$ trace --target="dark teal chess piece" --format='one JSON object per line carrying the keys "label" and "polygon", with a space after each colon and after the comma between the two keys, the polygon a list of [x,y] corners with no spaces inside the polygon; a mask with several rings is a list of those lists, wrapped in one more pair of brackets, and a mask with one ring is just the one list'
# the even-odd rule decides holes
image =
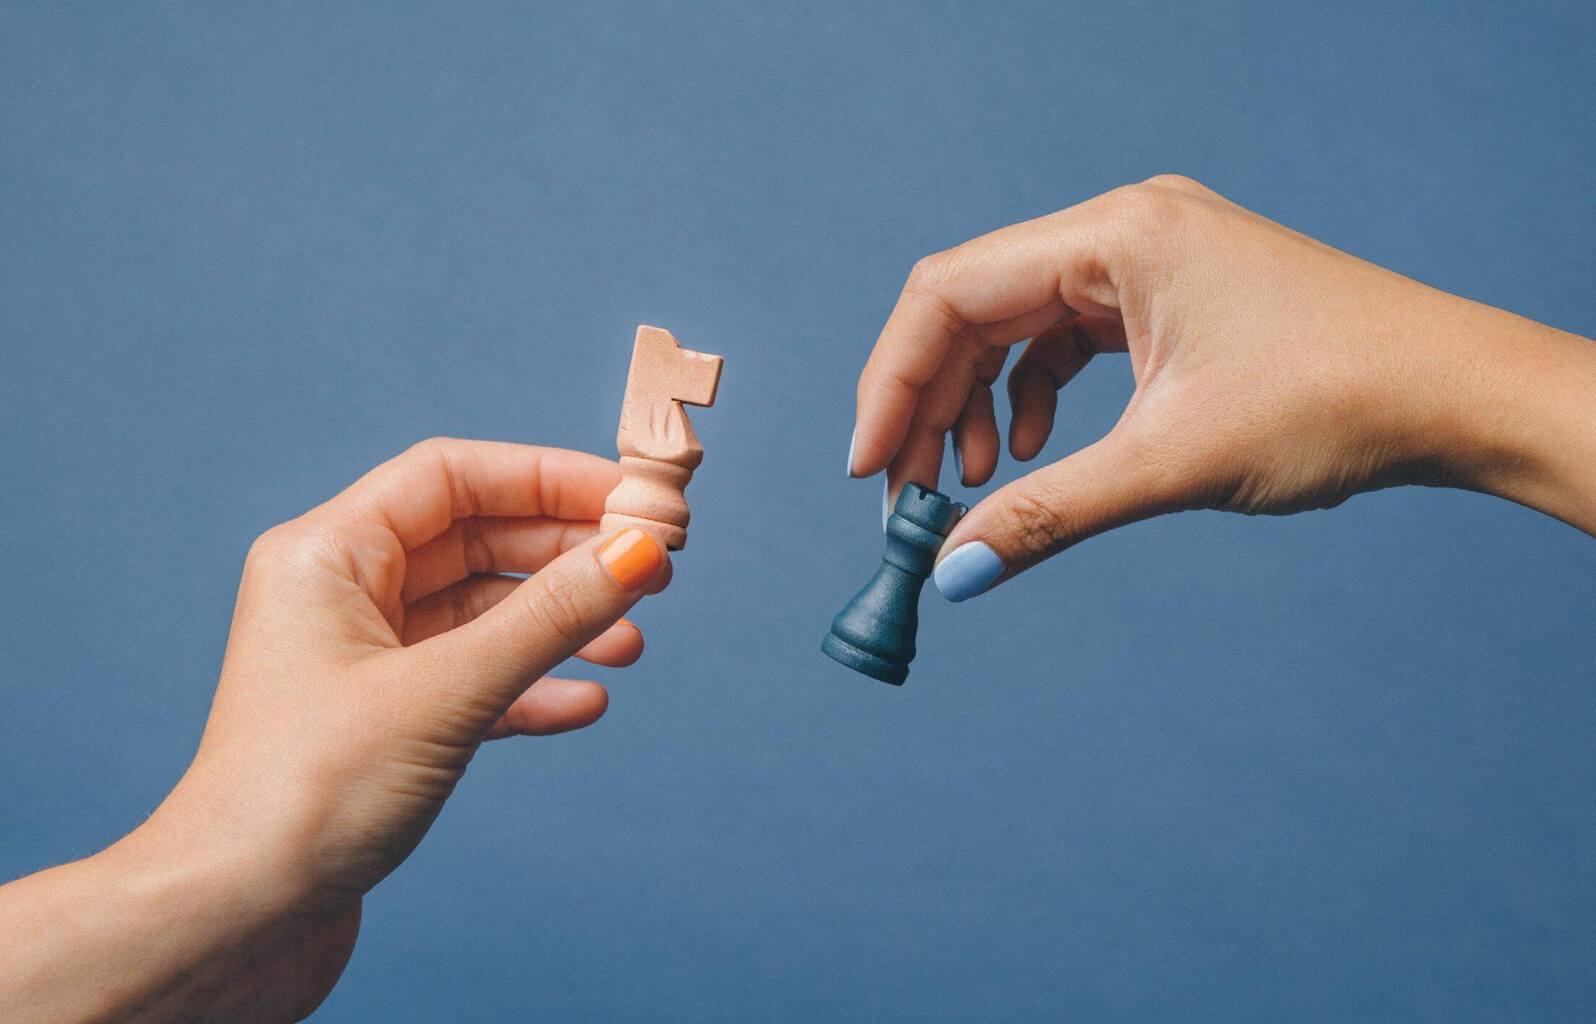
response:
{"label": "dark teal chess piece", "polygon": [[940,493],[913,483],[904,486],[886,526],[886,546],[880,567],[867,585],[836,616],[820,648],[828,656],[854,670],[890,684],[901,685],[907,677],[909,664],[915,656],[919,597],[942,543],[966,508]]}

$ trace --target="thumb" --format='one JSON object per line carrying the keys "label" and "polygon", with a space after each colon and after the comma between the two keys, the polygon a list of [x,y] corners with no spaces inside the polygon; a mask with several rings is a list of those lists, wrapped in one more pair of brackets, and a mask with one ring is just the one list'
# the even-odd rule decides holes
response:
{"label": "thumb", "polygon": [[932,577],[943,597],[956,602],[974,597],[1078,542],[1099,533],[1176,508],[1171,482],[1157,473],[1152,461],[1138,455],[1120,432],[1112,432],[1099,441],[1059,461],[1000,488],[973,507],[948,536]]}
{"label": "thumb", "polygon": [[475,620],[423,642],[422,646],[433,645],[436,670],[432,675],[461,698],[473,717],[480,717],[484,728],[495,721],[531,684],[607,630],[645,594],[659,589],[668,578],[669,565],[664,546],[643,529],[627,528],[595,538],[560,555],[518,586],[515,590]]}

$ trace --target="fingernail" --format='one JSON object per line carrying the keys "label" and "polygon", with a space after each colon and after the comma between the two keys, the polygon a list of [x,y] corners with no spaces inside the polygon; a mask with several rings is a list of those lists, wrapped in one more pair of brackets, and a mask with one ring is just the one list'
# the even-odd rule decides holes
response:
{"label": "fingernail", "polygon": [[889,482],[885,478],[883,482],[882,505],[881,516],[883,532],[886,530],[891,511],[889,504]]}
{"label": "fingernail", "polygon": [[607,541],[599,551],[599,558],[606,571],[626,590],[636,589],[648,581],[659,567],[664,557],[659,544],[642,529],[628,528]]}
{"label": "fingernail", "polygon": [[952,457],[957,478],[957,482],[962,486],[964,482],[964,472],[961,452],[959,446],[955,443],[952,447]]}
{"label": "fingernail", "polygon": [[848,452],[847,474],[850,479],[854,476],[854,472],[853,468],[856,437],[857,432],[855,427],[855,431],[851,434]]}
{"label": "fingernail", "polygon": [[943,597],[952,602],[961,602],[987,591],[1004,572],[1005,566],[994,550],[983,541],[964,543],[948,555],[933,571],[933,581]]}

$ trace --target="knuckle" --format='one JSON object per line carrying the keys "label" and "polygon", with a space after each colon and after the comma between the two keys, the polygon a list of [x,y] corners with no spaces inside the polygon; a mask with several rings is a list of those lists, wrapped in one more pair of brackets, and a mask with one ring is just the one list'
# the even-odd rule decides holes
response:
{"label": "knuckle", "polygon": [[[1198,194],[1186,186],[1171,187],[1161,176],[1145,182],[1124,186],[1105,196],[1111,227],[1109,236],[1117,247],[1130,253],[1167,253],[1178,241],[1193,233],[1192,221],[1205,204]],[[1150,251],[1146,245],[1150,239],[1154,244]]]}
{"label": "knuckle", "polygon": [[441,435],[428,438],[412,446],[402,458],[413,460],[424,471],[436,473],[451,497],[453,519],[460,519],[475,515],[478,504],[467,475],[460,472],[459,466],[470,454],[471,443],[462,439]]}
{"label": "knuckle", "polygon": [[463,563],[468,573],[473,574],[489,572],[496,567],[496,556],[479,519],[466,519],[461,522],[461,539]]}
{"label": "knuckle", "polygon": [[245,574],[264,578],[302,578],[326,565],[336,544],[324,529],[304,516],[273,527],[260,535],[252,544],[245,561]]}
{"label": "knuckle", "polygon": [[434,456],[443,454],[458,443],[454,438],[439,435],[430,437],[415,443],[408,449],[409,453],[426,456]]}
{"label": "knuckle", "polygon": [[456,628],[473,620],[477,614],[473,607],[474,601],[468,587],[450,587],[446,592],[451,625]]}
{"label": "knuckle", "polygon": [[[471,620],[485,614],[518,586],[518,581],[510,581],[503,590],[488,586],[471,587],[465,610]],[[484,578],[492,581],[492,576]]]}
{"label": "knuckle", "polygon": [[306,530],[298,520],[292,520],[272,527],[258,536],[252,544],[246,557],[246,565],[258,568],[283,562],[292,558],[295,551],[303,546]]}
{"label": "knuckle", "polygon": [[427,438],[413,444],[399,456],[400,460],[421,465],[425,465],[430,463],[447,466],[461,443],[458,439],[441,435]]}
{"label": "knuckle", "polygon": [[1068,525],[1056,505],[1045,495],[1021,490],[1015,494],[1009,503],[1009,512],[1016,539],[1027,554],[1042,554],[1051,550],[1068,535]]}
{"label": "knuckle", "polygon": [[529,610],[538,629],[563,646],[574,650],[587,642],[589,629],[585,602],[578,586],[570,580],[552,575],[548,578],[533,577],[541,583],[524,588]]}
{"label": "knuckle", "polygon": [[917,293],[936,293],[946,279],[953,259],[950,250],[929,254],[918,260],[910,270],[904,291]]}
{"label": "knuckle", "polygon": [[1181,197],[1176,193],[1145,183],[1122,186],[1113,193],[1115,211],[1120,219],[1137,231],[1149,231],[1165,224]]}
{"label": "knuckle", "polygon": [[1163,173],[1151,177],[1142,182],[1143,186],[1168,190],[1190,195],[1203,195],[1209,192],[1207,188],[1194,179],[1184,175],[1172,173]]}

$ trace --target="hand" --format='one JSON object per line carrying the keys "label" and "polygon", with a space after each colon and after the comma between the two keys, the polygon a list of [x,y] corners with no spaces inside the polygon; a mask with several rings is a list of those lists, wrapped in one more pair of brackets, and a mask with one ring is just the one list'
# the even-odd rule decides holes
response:
{"label": "hand", "polygon": [[[620,616],[642,596],[667,584],[670,564],[662,547],[641,530],[594,538],[606,495],[620,479],[617,465],[594,456],[508,444],[435,439],[398,456],[324,505],[263,535],[248,555],[217,695],[198,753],[173,793],[140,829],[102,855],[0,889],[0,924],[64,920],[70,933],[77,899],[86,897],[85,936],[44,936],[23,995],[8,1003],[6,970],[0,969],[0,1007],[23,1007],[6,1019],[77,1019],[71,999],[96,998],[92,1012],[153,1019],[297,1020],[320,1003],[340,974],[355,941],[361,897],[416,847],[484,739],[578,729],[603,715],[608,697],[599,684],[544,676],[571,654],[609,667],[630,664],[642,653],[642,634]],[[60,1002],[50,1000],[51,964],[65,973]]]}
{"label": "hand", "polygon": [[964,485],[981,485],[995,473],[1000,445],[991,391],[1013,344],[1032,338],[1009,375],[1011,455],[1023,462],[1039,454],[1052,428],[1058,392],[1098,353],[1128,352],[1137,387],[1117,425],[1097,443],[1000,489],[974,507],[949,536],[934,577],[946,597],[963,600],[1096,533],[1160,513],[1200,507],[1275,514],[1332,506],[1360,491],[1403,483],[1458,485],[1504,494],[1596,533],[1596,347],[1582,339],[1440,292],[1349,256],[1248,212],[1188,179],[1169,176],[1112,192],[1058,213],[995,232],[921,261],[914,269],[860,379],[851,475],[888,470],[889,497],[910,480],[936,486],[946,434],[951,431]]}

